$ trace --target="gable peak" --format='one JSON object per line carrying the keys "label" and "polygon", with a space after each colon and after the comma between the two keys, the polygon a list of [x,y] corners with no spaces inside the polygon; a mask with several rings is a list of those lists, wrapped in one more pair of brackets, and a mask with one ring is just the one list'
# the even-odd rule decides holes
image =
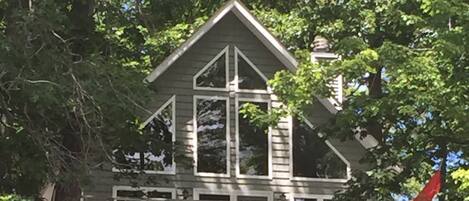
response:
{"label": "gable peak", "polygon": [[280,42],[257,20],[240,0],[231,0],[226,3],[203,25],[187,40],[160,64],[145,78],[145,82],[152,82],[158,78],[162,74],[177,60],[210,30],[230,12],[233,12],[238,19],[267,47],[269,51],[273,53],[281,62],[287,68],[292,71],[296,71],[297,61]]}

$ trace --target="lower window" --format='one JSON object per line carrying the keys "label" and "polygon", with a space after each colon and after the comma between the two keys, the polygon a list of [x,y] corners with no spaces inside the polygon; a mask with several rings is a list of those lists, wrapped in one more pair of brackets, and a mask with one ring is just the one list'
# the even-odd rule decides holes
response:
{"label": "lower window", "polygon": [[298,178],[311,178],[334,179],[339,179],[344,180],[348,178],[348,164],[334,151],[329,143],[319,136],[318,131],[313,127],[311,123],[304,119],[304,121],[298,120],[297,118],[293,118],[292,139],[292,147],[293,177]]}
{"label": "lower window", "polygon": [[268,198],[264,196],[237,196],[237,201],[268,201]]}
{"label": "lower window", "polygon": [[206,174],[229,175],[229,137],[228,114],[229,108],[228,99],[223,97],[216,97],[194,96],[194,106],[195,138],[196,152],[195,150],[196,169],[195,174]]}
{"label": "lower window", "polygon": [[175,199],[176,197],[176,189],[166,188],[143,187],[137,188],[126,186],[114,186],[113,189],[113,195],[114,201],[129,201],[152,200],[162,200]]}
{"label": "lower window", "polygon": [[193,196],[194,200],[207,201],[263,201],[273,201],[273,193],[268,191],[248,191],[220,190],[200,189],[196,188],[193,193],[194,197]]}
{"label": "lower window", "polygon": [[199,200],[210,201],[230,201],[230,195],[220,195],[204,194],[199,194]]}
{"label": "lower window", "polygon": [[117,163],[115,168],[112,169],[115,171],[128,171],[141,170],[147,173],[175,174],[174,154],[175,132],[175,109],[176,103],[175,96],[173,96],[165,103],[146,121],[142,124],[141,133],[137,133],[133,135],[126,135],[121,137],[119,146],[114,150],[113,155]]}
{"label": "lower window", "polygon": [[[238,175],[249,176],[260,176],[264,177],[270,175],[270,155],[269,140],[270,136],[268,127],[262,127],[251,122],[251,120],[240,113],[238,113],[237,137],[238,165],[237,170]],[[266,112],[269,108],[269,102],[260,102],[238,101],[238,108],[243,108],[248,103],[259,107],[257,108]]]}
{"label": "lower window", "polygon": [[309,196],[297,196],[299,197],[294,196],[292,200],[295,201],[332,201],[332,196],[328,195],[311,195]]}

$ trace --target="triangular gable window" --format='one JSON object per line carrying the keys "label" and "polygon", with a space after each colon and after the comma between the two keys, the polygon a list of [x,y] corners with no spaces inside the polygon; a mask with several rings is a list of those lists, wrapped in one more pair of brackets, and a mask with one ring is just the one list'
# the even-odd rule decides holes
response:
{"label": "triangular gable window", "polygon": [[260,71],[239,49],[235,47],[235,70],[237,78],[236,79],[237,89],[240,91],[267,91],[268,88],[266,83],[268,79]]}
{"label": "triangular gable window", "polygon": [[120,165],[119,170],[130,170],[137,169],[142,170],[148,173],[158,173],[175,174],[174,152],[175,132],[175,96],[173,96],[162,106],[146,121],[142,125],[142,139],[128,139],[131,140],[139,140],[136,147],[122,147],[114,151],[114,155],[117,161]]}
{"label": "triangular gable window", "polygon": [[194,76],[194,89],[215,89],[227,90],[229,85],[228,80],[228,46],[217,55],[204,67]]}
{"label": "triangular gable window", "polygon": [[310,122],[306,120],[302,121],[293,118],[292,139],[293,178],[311,178],[334,179],[347,179],[349,174],[349,167],[348,163],[332,146],[329,142],[321,137],[316,129],[314,129]]}

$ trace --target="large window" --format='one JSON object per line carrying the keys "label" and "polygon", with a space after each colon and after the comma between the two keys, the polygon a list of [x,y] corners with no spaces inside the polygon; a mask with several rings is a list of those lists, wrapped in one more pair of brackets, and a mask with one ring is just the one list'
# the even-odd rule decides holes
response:
{"label": "large window", "polygon": [[[270,135],[269,128],[253,123],[248,117],[238,112],[237,113],[237,175],[243,177],[269,177],[271,169],[270,164]],[[269,110],[269,102],[254,102],[248,99],[239,99],[237,103],[237,111],[242,108],[248,103],[252,104],[264,111]]]}
{"label": "large window", "polygon": [[175,96],[173,96],[156,111],[147,121],[142,124],[142,134],[137,136],[133,136],[126,142],[125,146],[120,147],[115,150],[114,155],[118,164],[118,167],[113,169],[114,171],[127,170],[133,171],[135,169],[142,170],[148,173],[175,174],[174,152],[175,132]]}
{"label": "large window", "polygon": [[243,107],[247,103],[251,103],[266,111],[269,109],[270,105],[269,89],[267,85],[267,78],[241,50],[232,46],[232,50],[234,50],[234,79],[232,83],[234,88],[229,87],[230,83],[228,82],[230,69],[228,68],[230,47],[228,45],[206,65],[194,75],[193,86],[197,93],[204,94],[208,94],[203,90],[212,91],[223,91],[220,97],[194,95],[194,147],[195,175],[214,176],[229,176],[230,174],[229,111],[229,96],[228,92],[236,97],[240,96],[253,97],[261,93],[263,97],[256,97],[256,99],[241,99],[240,102],[236,102],[236,110],[231,112],[236,113],[236,129],[237,133],[236,138],[236,175],[240,177],[271,178],[272,175],[270,135],[269,128],[265,128],[259,127],[253,123],[246,117],[238,113],[239,108]]}
{"label": "large window", "polygon": [[196,151],[195,158],[196,164],[195,171],[196,175],[199,174],[229,175],[229,136],[228,115],[229,111],[228,100],[227,98],[220,97],[194,96],[194,120],[195,118],[194,126],[196,133],[195,139]]}
{"label": "large window", "polygon": [[144,187],[136,188],[128,186],[114,186],[113,189],[113,197],[114,201],[133,201],[156,200],[164,200],[175,199],[176,197],[176,190],[171,188],[164,188]]}
{"label": "large window", "polygon": [[303,178],[318,179],[325,179],[342,181],[348,179],[348,162],[333,148],[329,142],[322,138],[320,136],[318,132],[311,123],[304,119],[298,120],[297,118],[293,118],[292,127],[292,140],[291,144],[292,156],[292,166],[293,164],[292,173],[294,178],[299,179]]}

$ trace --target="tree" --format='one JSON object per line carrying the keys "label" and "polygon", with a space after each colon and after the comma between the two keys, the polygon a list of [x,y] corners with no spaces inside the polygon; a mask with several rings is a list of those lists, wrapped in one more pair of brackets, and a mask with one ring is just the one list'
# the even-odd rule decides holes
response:
{"label": "tree", "polygon": [[[86,0],[0,0],[0,114],[1,118],[0,137],[0,176],[0,194],[11,193],[35,196],[45,182],[57,182],[59,191],[72,196],[62,200],[77,200],[80,187],[87,184],[89,172],[107,162],[114,162],[111,153],[120,142],[131,137],[142,137],[137,144],[148,139],[138,131],[140,118],[150,113],[143,107],[151,94],[142,82],[145,76],[203,23],[225,1],[181,0],[176,4],[170,0],[153,1],[129,0],[102,1]],[[436,160],[449,153],[466,160],[468,151],[467,141],[468,87],[468,4],[463,0],[341,1],[278,1],[254,0],[247,6],[295,53],[302,63],[297,73],[280,72],[271,83],[276,92],[288,107],[270,114],[254,113],[267,116],[270,123],[282,115],[298,112],[313,101],[314,95],[327,97],[331,94],[326,84],[338,74],[343,74],[347,82],[347,99],[342,106],[342,110],[330,124],[319,127],[330,136],[352,137],[359,127],[362,135],[374,135],[381,144],[370,151],[366,160],[372,164],[371,171],[357,174],[346,194],[337,196],[341,200],[356,199],[389,200],[391,193],[410,195],[428,178]],[[342,56],[341,61],[316,65],[308,60],[312,42],[318,34],[330,40],[333,50]],[[458,199],[463,196],[464,184],[463,174],[453,174],[457,184],[448,176],[444,187],[449,199]],[[465,165],[449,166],[450,173],[457,169]],[[390,168],[395,166],[403,169],[397,172]],[[156,154],[161,147],[151,147]]]}
{"label": "tree", "polygon": [[[356,173],[356,179],[351,180],[347,191],[338,195],[337,200],[393,200],[392,194],[416,195],[409,186],[425,182],[432,174],[432,168],[441,166],[443,173],[467,166],[467,164],[445,165],[448,155],[458,153],[457,160],[468,160],[468,127],[467,123],[469,108],[469,78],[469,61],[467,56],[468,26],[469,18],[465,10],[469,9],[469,3],[462,1],[410,1],[312,1],[299,2],[297,7],[293,8],[294,15],[283,15],[296,17],[297,22],[309,22],[304,35],[320,35],[326,37],[332,45],[332,50],[341,56],[342,60],[320,64],[312,64],[304,55],[297,73],[281,72],[269,83],[288,107],[270,114],[274,120],[280,115],[288,113],[296,113],[312,103],[315,95],[330,97],[331,91],[326,85],[337,75],[344,75],[346,82],[346,101],[342,104],[343,109],[329,125],[322,126],[323,132],[336,137],[351,137],[356,134],[363,136],[372,135],[379,141],[379,145],[370,150],[366,160],[372,164],[371,170],[363,173]],[[443,192],[439,195],[440,200],[462,200],[463,192],[457,190],[451,177],[444,176]],[[282,37],[289,38],[288,32],[277,33]]]}
{"label": "tree", "polygon": [[2,129],[0,136],[0,174],[2,178],[0,182],[0,193],[14,193],[27,196],[36,196],[46,182],[56,183],[57,200],[80,200],[80,187],[87,183],[87,175],[104,161],[113,161],[109,155],[112,143],[124,135],[135,132],[132,125],[138,115],[148,111],[141,106],[150,92],[142,82],[144,75],[137,69],[128,68],[123,62],[113,60],[115,52],[105,49],[113,47],[97,29],[94,17],[94,11],[98,5],[93,1],[19,1],[0,1],[2,20],[0,24],[0,82]]}

